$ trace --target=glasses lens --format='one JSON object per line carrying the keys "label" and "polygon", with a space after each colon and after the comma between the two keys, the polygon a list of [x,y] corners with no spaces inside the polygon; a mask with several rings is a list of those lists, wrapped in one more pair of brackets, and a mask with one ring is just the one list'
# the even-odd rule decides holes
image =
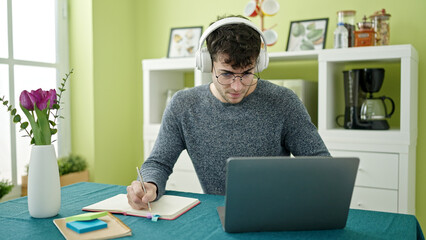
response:
{"label": "glasses lens", "polygon": [[234,79],[239,80],[240,80],[243,85],[250,86],[256,84],[258,77],[255,75],[250,73],[242,75],[243,76],[237,76],[231,73],[223,73],[218,76],[217,79],[219,83],[224,85],[231,84],[234,82]]}
{"label": "glasses lens", "polygon": [[241,77],[241,81],[243,85],[249,86],[255,84],[257,81],[257,77],[253,74],[245,74]]}
{"label": "glasses lens", "polygon": [[235,78],[234,74],[230,73],[223,73],[219,75],[218,79],[219,83],[223,84],[227,85],[225,84],[230,84],[232,83],[234,78]]}

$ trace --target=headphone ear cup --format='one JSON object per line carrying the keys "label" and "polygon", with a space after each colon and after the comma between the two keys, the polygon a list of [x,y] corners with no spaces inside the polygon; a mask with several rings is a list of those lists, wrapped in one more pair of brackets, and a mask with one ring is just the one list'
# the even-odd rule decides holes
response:
{"label": "headphone ear cup", "polygon": [[269,61],[269,58],[267,53],[265,49],[261,49],[258,57],[257,64],[255,70],[256,72],[260,72],[266,69],[268,65]]}
{"label": "headphone ear cup", "polygon": [[209,53],[207,48],[205,47],[204,47],[200,50],[199,57],[199,64],[198,69],[202,72],[207,73],[211,73],[212,69],[212,65],[210,53]]}

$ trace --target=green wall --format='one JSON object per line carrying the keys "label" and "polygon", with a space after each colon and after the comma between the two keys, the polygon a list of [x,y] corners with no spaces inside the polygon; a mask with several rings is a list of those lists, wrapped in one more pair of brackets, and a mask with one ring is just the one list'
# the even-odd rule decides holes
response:
{"label": "green wall", "polygon": [[89,170],[92,175],[92,180],[95,172],[95,166],[94,162],[95,158],[94,104],[93,66],[93,46],[92,5],[91,1],[81,0],[74,0],[70,2],[72,7],[69,14],[71,21],[69,22],[70,62],[70,66],[74,69],[74,73],[71,78],[70,83],[71,107],[72,149],[74,153],[82,154],[89,162]]}
{"label": "green wall", "polygon": [[[177,1],[167,0],[148,1],[144,0],[70,0],[70,62],[76,73],[71,84],[72,98],[72,147],[74,152],[83,154],[90,159],[91,181],[127,185],[135,178],[134,167],[141,164],[143,160],[142,121],[142,82],[141,59],[166,57],[167,52],[170,29],[176,27],[204,25],[204,30],[218,15],[229,14],[241,14],[248,0],[218,0],[214,1],[184,0]],[[274,29],[280,34],[277,44],[267,49],[271,52],[284,51],[286,46],[290,21],[328,17],[329,21],[326,48],[333,48],[333,31],[336,24],[336,14],[338,10],[352,9],[357,11],[356,21],[360,21],[364,14],[369,15],[375,11],[385,8],[391,15],[391,44],[412,44],[419,52],[419,93],[426,89],[426,62],[423,58],[426,54],[426,47],[423,43],[426,38],[426,30],[423,26],[424,20],[423,15],[426,10],[426,2],[422,0],[399,1],[395,0],[357,1],[323,0],[291,1],[277,0],[282,7],[276,16],[265,18],[265,28],[278,24]],[[418,140],[417,145],[416,204],[417,215],[421,223],[426,224],[426,165],[423,160],[426,156],[426,127],[420,123],[425,122],[426,110],[422,107],[426,102],[425,96],[419,94]],[[316,81],[318,73],[316,61],[304,61],[281,64],[273,64],[261,77],[302,78]],[[256,25],[260,22],[258,17],[252,19]]]}
{"label": "green wall", "polygon": [[97,0],[93,1],[81,0],[70,0],[70,64],[75,70],[71,85],[72,97],[72,146],[73,152],[87,157],[89,161],[91,180],[97,182],[126,185],[136,178],[135,166],[142,164],[142,103],[139,92],[141,84],[138,76],[139,62],[140,57],[135,54],[137,46],[136,37],[136,20],[135,2],[129,1]]}

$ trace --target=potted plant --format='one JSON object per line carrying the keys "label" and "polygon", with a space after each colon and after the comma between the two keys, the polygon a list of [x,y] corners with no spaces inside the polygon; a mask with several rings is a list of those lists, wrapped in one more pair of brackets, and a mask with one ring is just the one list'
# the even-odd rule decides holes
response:
{"label": "potted plant", "polygon": [[19,97],[19,105],[22,111],[25,115],[28,121],[23,120],[15,107],[4,96],[0,98],[0,102],[6,107],[8,112],[10,112],[13,123],[19,124],[20,130],[24,131],[24,136],[30,138],[31,150],[29,163],[31,170],[29,173],[27,182],[28,196],[28,209],[31,216],[35,218],[45,218],[54,216],[59,213],[61,201],[61,191],[56,152],[52,142],[56,140],[51,137],[57,133],[57,122],[58,118],[63,118],[59,113],[62,104],[61,100],[64,92],[66,83],[73,71],[71,70],[62,80],[57,93],[56,89],[44,90],[40,88],[36,90],[27,91],[23,90]]}
{"label": "potted plant", "polygon": [[[60,186],[66,186],[75,183],[81,182],[85,182],[89,181],[89,173],[87,169],[87,164],[86,160],[82,157],[74,154],[69,155],[58,159],[58,164],[60,179]],[[22,176],[22,191],[21,196],[27,196],[27,188],[28,176]],[[28,172],[28,164],[27,166],[27,174]]]}
{"label": "potted plant", "polygon": [[4,180],[0,181],[0,199],[2,198],[6,195],[12,190],[13,186],[13,184],[12,184],[7,180]]}

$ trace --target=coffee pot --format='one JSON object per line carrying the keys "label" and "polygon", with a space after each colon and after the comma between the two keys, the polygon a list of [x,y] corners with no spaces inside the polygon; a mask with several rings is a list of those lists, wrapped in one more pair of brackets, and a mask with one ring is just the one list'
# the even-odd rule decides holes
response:
{"label": "coffee pot", "polygon": [[[387,118],[390,118],[394,112],[395,108],[395,104],[391,98],[384,96],[380,96],[382,97],[373,98],[369,98],[364,101],[361,107],[361,111],[360,116],[361,120],[372,121],[379,120],[383,120]],[[392,109],[388,114],[387,109],[385,102],[385,100],[389,100],[392,105]]]}
{"label": "coffee pot", "polygon": [[[389,130],[389,125],[386,119],[391,117],[395,110],[395,106],[394,101],[388,96],[374,97],[373,94],[379,92],[384,80],[384,68],[366,68],[364,69],[354,69],[347,71],[343,71],[344,79],[345,103],[345,114],[337,117],[336,120],[337,124],[347,129]],[[392,106],[391,110],[389,112],[385,102],[386,100],[390,102]],[[344,122],[343,126],[338,123],[339,117],[344,117]]]}

